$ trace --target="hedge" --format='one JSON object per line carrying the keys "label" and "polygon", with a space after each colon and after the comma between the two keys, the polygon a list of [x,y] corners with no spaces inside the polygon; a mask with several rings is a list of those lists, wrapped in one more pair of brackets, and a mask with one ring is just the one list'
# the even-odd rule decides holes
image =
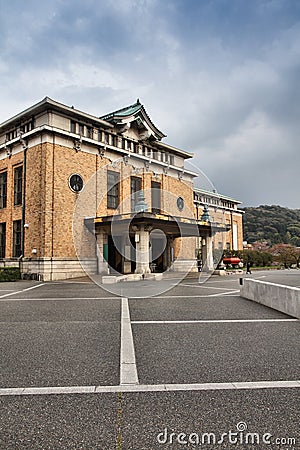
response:
{"label": "hedge", "polygon": [[4,267],[0,268],[0,282],[11,281],[16,281],[21,279],[20,269],[17,267]]}

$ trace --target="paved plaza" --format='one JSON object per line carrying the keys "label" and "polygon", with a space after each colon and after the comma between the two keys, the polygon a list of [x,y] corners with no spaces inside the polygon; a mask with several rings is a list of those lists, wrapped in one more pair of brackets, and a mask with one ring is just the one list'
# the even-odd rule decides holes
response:
{"label": "paved plaza", "polygon": [[[296,449],[300,447],[299,424],[299,320],[239,297],[239,274],[222,277],[213,276],[202,284],[196,278],[174,279],[173,288],[154,297],[147,297],[153,281],[137,281],[117,296],[86,279],[47,283],[26,281],[0,284],[1,350],[0,393],[0,450],[100,449],[147,450],[192,448],[215,449]],[[256,272],[249,277],[300,288],[300,270]],[[140,296],[133,296],[138,289]]]}

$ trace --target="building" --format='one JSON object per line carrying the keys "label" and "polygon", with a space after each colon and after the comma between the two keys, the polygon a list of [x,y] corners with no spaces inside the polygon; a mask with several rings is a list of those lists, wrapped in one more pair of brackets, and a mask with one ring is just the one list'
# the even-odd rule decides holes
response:
{"label": "building", "polygon": [[139,100],[134,104],[101,117],[94,116],[64,105],[47,97],[40,102],[0,124],[0,262],[3,266],[20,264],[23,275],[47,281],[75,277],[84,274],[83,269],[105,274],[111,271],[146,274],[151,271],[177,270],[182,271],[197,270],[197,260],[201,255],[203,269],[213,270],[214,251],[243,248],[242,225],[242,213],[238,208],[239,202],[213,192],[194,188],[194,180],[197,174],[185,169],[185,160],[194,155],[162,142],[165,135],[153,123]]}

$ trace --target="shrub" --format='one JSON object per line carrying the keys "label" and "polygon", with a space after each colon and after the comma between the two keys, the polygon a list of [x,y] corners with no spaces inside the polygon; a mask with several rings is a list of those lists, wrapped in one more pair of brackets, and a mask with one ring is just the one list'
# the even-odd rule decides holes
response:
{"label": "shrub", "polygon": [[20,270],[18,267],[4,267],[0,268],[0,282],[11,281],[16,281],[21,279]]}

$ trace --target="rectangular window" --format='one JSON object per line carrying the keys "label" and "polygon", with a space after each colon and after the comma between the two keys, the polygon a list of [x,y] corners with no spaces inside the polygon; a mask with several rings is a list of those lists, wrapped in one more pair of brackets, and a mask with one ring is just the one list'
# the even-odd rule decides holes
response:
{"label": "rectangular window", "polygon": [[0,258],[5,258],[5,254],[6,238],[6,223],[0,223]]}
{"label": "rectangular window", "polygon": [[84,125],[83,124],[79,124],[79,133],[82,137],[84,134]]}
{"label": "rectangular window", "polygon": [[117,136],[113,135],[111,135],[111,145],[115,147],[117,147]]}
{"label": "rectangular window", "polygon": [[151,184],[151,188],[152,206],[152,213],[156,214],[161,212],[161,184],[157,182],[153,182],[152,180]]}
{"label": "rectangular window", "polygon": [[116,209],[119,205],[119,173],[111,171],[107,171],[107,208]]}
{"label": "rectangular window", "polygon": [[15,129],[7,133],[6,134],[6,140],[9,141],[17,137],[18,135],[18,131],[19,130]]}
{"label": "rectangular window", "polygon": [[6,208],[7,200],[7,171],[0,173],[0,208]]}
{"label": "rectangular window", "polygon": [[159,160],[159,152],[157,151],[153,151],[153,159],[158,160]]}
{"label": "rectangular window", "polygon": [[18,220],[13,222],[13,257],[17,257],[17,258],[21,256],[21,220]]}
{"label": "rectangular window", "polygon": [[70,126],[70,130],[72,133],[76,133],[76,122],[72,121],[71,122]]}
{"label": "rectangular window", "polygon": [[131,211],[133,212],[135,208],[135,206],[138,200],[138,197],[137,192],[141,190],[142,186],[142,182],[141,178],[137,177],[131,177]]}
{"label": "rectangular window", "polygon": [[103,132],[102,135],[102,142],[106,143],[104,144],[109,144],[109,134],[105,132]]}
{"label": "rectangular window", "polygon": [[174,155],[169,155],[169,159],[170,165],[174,165]]}
{"label": "rectangular window", "polygon": [[20,205],[22,204],[23,178],[23,167],[21,166],[14,168],[14,205]]}
{"label": "rectangular window", "polygon": [[32,130],[33,130],[34,126],[34,123],[32,119],[30,121],[26,123],[21,125],[20,128],[20,132],[22,133],[26,133]]}

